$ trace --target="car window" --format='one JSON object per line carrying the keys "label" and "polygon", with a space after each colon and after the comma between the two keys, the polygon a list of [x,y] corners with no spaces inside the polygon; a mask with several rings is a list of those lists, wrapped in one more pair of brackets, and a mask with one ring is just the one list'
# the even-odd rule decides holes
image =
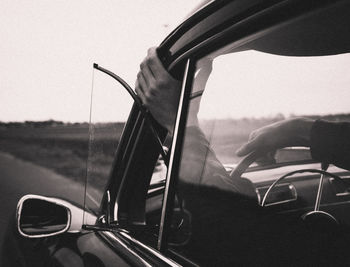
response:
{"label": "car window", "polygon": [[[87,166],[86,188],[85,199],[85,211],[99,215],[101,202],[109,179],[113,161],[124,127],[129,115],[133,102],[133,100],[124,88],[118,83],[104,73],[94,69],[93,86],[92,84],[89,136],[89,150]],[[95,221],[89,221],[88,213],[85,213],[85,224],[95,224]]]}
{"label": "car window", "polygon": [[[309,149],[296,147],[275,151],[265,159],[255,162],[255,172],[244,174],[238,179],[229,176],[241,159],[234,152],[247,141],[251,132],[266,125],[286,119],[299,116],[337,121],[350,121],[349,91],[350,77],[347,73],[350,57],[350,53],[322,56],[288,56],[243,49],[239,52],[228,51],[217,52],[198,61],[193,84],[178,180],[177,197],[180,204],[174,212],[168,243],[170,250],[180,254],[199,264],[210,265],[240,264],[244,262],[259,265],[261,259],[272,255],[266,252],[273,248],[281,247],[282,239],[295,238],[289,248],[284,245],[277,253],[287,253],[288,249],[296,251],[296,239],[301,238],[297,223],[285,222],[291,218],[278,215],[265,216],[265,211],[259,205],[261,200],[259,195],[268,181],[276,179],[286,172],[303,168],[320,168],[320,164],[311,162]],[[279,205],[286,199],[294,202],[297,198],[293,184],[288,183],[278,188],[280,191],[270,203]],[[282,225],[299,233],[291,238],[291,232],[279,232]],[[337,173],[345,171],[331,165],[328,171]],[[310,199],[314,199],[317,191],[315,186],[313,191],[308,192]],[[294,162],[292,167],[282,164]],[[272,237],[268,242],[266,236]],[[292,206],[297,209],[302,206]]]}
{"label": "car window", "polygon": [[[137,97],[131,88],[119,77],[110,71],[94,64],[94,72],[91,102],[89,152],[86,181],[84,222],[90,226],[95,224],[104,225],[112,227],[116,225],[130,232],[130,235],[146,244],[156,248],[160,222],[167,169],[169,159],[167,155],[173,137],[166,138],[166,131],[140,107]],[[110,212],[114,212],[113,218]]]}
{"label": "car window", "polygon": [[[160,225],[163,203],[164,194],[166,181],[167,170],[167,166],[161,154],[159,154],[159,157],[155,165],[150,182],[147,193],[145,205],[145,225],[138,230],[133,233],[134,237],[146,244],[156,249],[158,240]],[[164,145],[165,151],[168,151],[168,147]],[[168,139],[163,143],[167,145]]]}
{"label": "car window", "polygon": [[[299,116],[317,119],[322,118],[335,121],[344,120],[350,120],[348,100],[350,96],[348,88],[350,80],[345,66],[350,62],[350,53],[329,56],[307,57],[292,57],[275,55],[251,50],[242,52],[227,54],[216,58],[213,63],[213,69],[208,80],[200,105],[200,110],[198,114],[200,126],[219,160],[227,167],[232,167],[239,162],[240,158],[235,155],[235,151],[247,141],[250,133],[257,129],[275,122]],[[304,149],[295,148],[287,150],[279,151],[276,155],[276,163],[307,159],[310,158]]]}

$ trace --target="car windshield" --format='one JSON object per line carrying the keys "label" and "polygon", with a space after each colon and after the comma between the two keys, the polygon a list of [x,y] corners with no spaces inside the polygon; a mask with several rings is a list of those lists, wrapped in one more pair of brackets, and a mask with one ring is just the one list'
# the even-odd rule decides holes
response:
{"label": "car windshield", "polygon": [[[325,119],[335,121],[350,121],[350,107],[348,103],[350,92],[348,88],[350,81],[346,66],[350,63],[350,53],[325,56],[291,56],[277,55],[251,50],[241,52],[226,54],[216,57],[212,63],[212,69],[206,83],[203,95],[200,100],[200,106],[198,115],[199,123],[218,159],[228,168],[233,168],[242,159],[236,156],[235,151],[248,141],[251,132],[266,125],[286,119],[300,116],[315,119]],[[280,149],[271,155],[270,159],[258,162],[254,165],[273,167],[276,164],[303,163],[310,162],[310,153],[308,149],[300,147]],[[201,71],[199,70],[196,77],[197,87],[201,87]],[[197,66],[208,64],[204,59]]]}

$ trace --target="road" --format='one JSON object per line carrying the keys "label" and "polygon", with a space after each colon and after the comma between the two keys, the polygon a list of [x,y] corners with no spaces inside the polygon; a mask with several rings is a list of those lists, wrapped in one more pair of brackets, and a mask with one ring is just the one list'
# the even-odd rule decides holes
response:
{"label": "road", "polygon": [[10,220],[11,216],[14,216],[15,211],[18,200],[25,194],[39,194],[47,196],[55,196],[66,199],[78,204],[83,204],[84,200],[84,186],[80,183],[74,182],[45,168],[18,159],[8,154],[0,152],[0,209],[1,213],[0,220],[0,264],[2,261],[2,256],[4,236]]}

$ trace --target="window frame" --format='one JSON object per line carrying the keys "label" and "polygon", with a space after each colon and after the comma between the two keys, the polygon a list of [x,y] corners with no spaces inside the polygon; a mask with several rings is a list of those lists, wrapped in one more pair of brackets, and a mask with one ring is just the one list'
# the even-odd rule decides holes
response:
{"label": "window frame", "polygon": [[[145,215],[145,202],[147,201],[148,191],[154,168],[158,159],[160,152],[152,131],[147,123],[151,123],[154,129],[158,134],[163,143],[167,135],[167,131],[150,116],[147,118],[143,115],[138,105],[134,102],[127,121],[124,127],[115,155],[101,206],[101,210],[102,214],[108,214],[111,221],[111,226],[115,226],[119,229],[123,229],[127,231],[136,229],[140,226],[142,228],[142,221]],[[147,175],[142,174],[146,167],[148,171]],[[136,178],[142,176],[141,182]],[[153,155],[145,157],[145,153]],[[134,173],[136,168],[137,174]]]}
{"label": "window frame", "polygon": [[[181,50],[181,53],[171,53],[172,59],[168,69],[175,69],[178,64],[185,61],[191,63],[187,79],[183,102],[182,111],[178,110],[179,124],[177,124],[177,134],[174,138],[173,142],[175,148],[174,151],[175,155],[171,157],[172,168],[167,175],[167,184],[169,180],[168,192],[164,199],[164,208],[163,233],[161,233],[158,243],[158,249],[162,252],[177,260],[186,264],[194,264],[188,259],[168,249],[167,244],[167,239],[175,196],[175,189],[180,166],[181,158],[182,146],[184,138],[184,131],[186,127],[188,109],[194,76],[196,70],[195,67],[198,61],[208,55],[213,54],[228,47],[237,49],[254,40],[259,39],[285,24],[291,23],[295,20],[315,13],[322,9],[326,9],[339,1],[332,3],[328,3],[325,1],[321,1],[313,6],[309,3],[304,6],[300,2],[294,1],[280,1],[282,2],[265,9],[261,12],[258,12],[236,24],[227,25],[227,28],[220,30],[201,42],[196,43],[191,47],[186,46],[186,50]],[[286,15],[284,12],[294,10]]]}
{"label": "window frame", "polygon": [[[187,117],[188,108],[196,64],[199,59],[230,44],[234,43],[238,47],[251,40],[259,38],[275,27],[287,21],[306,13],[310,12],[310,7],[300,8],[299,3],[295,1],[282,1],[279,3],[271,6],[249,15],[244,20],[227,25],[223,28],[219,27],[217,32],[213,32],[205,39],[192,44],[184,49],[179,49],[178,53],[168,54],[176,39],[180,37],[175,33],[163,42],[160,47],[160,51],[163,51],[165,56],[161,57],[167,68],[171,73],[175,73],[174,77],[179,77],[179,73],[183,73],[184,64],[186,63],[186,70],[183,82],[183,94],[181,98],[182,103],[177,116],[172,150],[167,175],[165,193],[163,199],[161,225],[158,241],[158,250],[162,253],[167,253],[167,237],[169,229],[174,202],[176,179],[179,170],[184,133]],[[140,143],[145,134],[144,130],[145,121],[140,116],[140,112],[134,104],[121,138],[113,164],[111,173],[107,188],[110,192],[112,206],[108,206],[106,194],[102,205],[103,211],[109,210],[112,218],[116,219],[119,217],[115,213],[115,203],[120,209],[118,201],[121,201],[120,195],[124,194],[126,201],[132,196],[125,196],[125,188],[130,188],[131,184],[125,185],[129,172],[125,170],[126,166],[144,158],[143,153],[135,153],[136,145]],[[287,16],[278,12],[289,10],[294,7],[299,7]],[[154,121],[157,129],[164,134],[164,129]],[[129,229],[127,225],[119,225],[123,228]],[[318,7],[321,7],[326,4],[321,2]],[[190,32],[195,25],[188,27]],[[318,9],[315,6],[312,11]],[[132,146],[132,150],[127,148]],[[251,28],[252,25],[256,26]]]}

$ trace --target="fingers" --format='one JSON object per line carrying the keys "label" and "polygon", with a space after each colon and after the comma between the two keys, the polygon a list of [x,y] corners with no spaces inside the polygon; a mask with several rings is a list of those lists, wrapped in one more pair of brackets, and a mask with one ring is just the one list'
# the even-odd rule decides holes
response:
{"label": "fingers", "polygon": [[147,64],[144,59],[144,61],[140,64],[140,70],[138,74],[137,75],[137,80],[135,84],[135,90],[141,99],[142,103],[146,105],[147,106],[148,99],[147,95],[148,97],[150,94],[151,88],[153,88],[153,84],[155,83],[155,79],[152,72]]}
{"label": "fingers", "polygon": [[148,50],[148,54],[145,60],[146,65],[149,67],[153,75],[156,79],[156,81],[158,77],[163,77],[165,76],[170,78],[171,77],[172,78],[164,67],[162,63],[158,57],[155,46],[153,47]]}
{"label": "fingers", "polygon": [[[135,85],[135,89],[136,93],[139,97],[144,105],[145,104],[147,103],[147,100],[140,84],[139,79],[139,78],[136,81]],[[139,75],[137,76],[139,77]]]}
{"label": "fingers", "polygon": [[236,151],[236,155],[239,156],[244,156],[256,150],[257,148],[257,144],[256,139],[254,139],[250,141],[242,146]]}
{"label": "fingers", "polygon": [[257,145],[256,138],[258,134],[257,131],[254,131],[250,133],[249,138],[247,143],[243,145],[236,151],[236,155],[239,156],[244,156],[252,152],[256,149]]}
{"label": "fingers", "polygon": [[155,81],[155,79],[154,75],[148,65],[144,60],[140,65],[140,69],[145,81],[146,81],[147,85],[148,86],[152,85]]}
{"label": "fingers", "polygon": [[147,88],[149,87],[148,84],[148,83],[144,77],[143,73],[141,72],[143,71],[140,71],[137,76],[137,82],[138,86],[145,96],[146,94],[147,96]]}
{"label": "fingers", "polygon": [[156,53],[156,48],[152,48],[148,50],[148,55],[140,65],[140,70],[137,76],[137,81],[135,85],[135,90],[141,99],[143,103],[147,106],[147,104],[151,99],[153,95],[157,94],[157,91],[161,86],[164,79],[164,75],[170,76],[164,68]]}

